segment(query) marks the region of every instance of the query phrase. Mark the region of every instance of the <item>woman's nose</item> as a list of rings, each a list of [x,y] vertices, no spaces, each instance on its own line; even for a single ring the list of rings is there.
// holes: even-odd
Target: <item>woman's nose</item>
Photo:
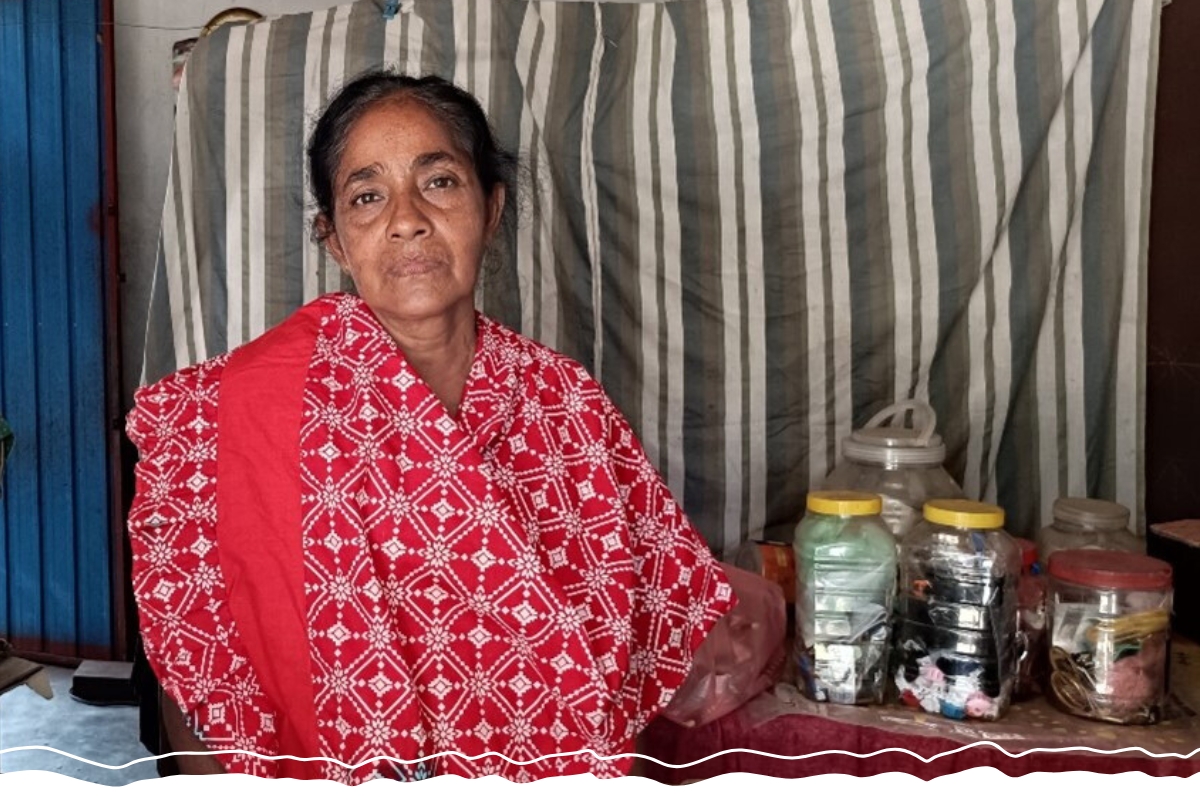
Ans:
[[[393,195],[393,202],[389,223],[388,236],[392,239],[410,240],[426,235],[430,232],[430,221],[423,208],[419,195],[412,192],[402,191]]]

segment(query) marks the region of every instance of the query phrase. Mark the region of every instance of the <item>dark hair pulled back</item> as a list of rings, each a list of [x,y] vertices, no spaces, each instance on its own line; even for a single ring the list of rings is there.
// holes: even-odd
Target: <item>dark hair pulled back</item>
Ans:
[[[501,236],[509,236],[516,225],[518,158],[498,145],[485,114],[475,97],[451,82],[434,75],[415,77],[385,69],[367,71],[346,83],[327,104],[309,138],[307,152],[310,183],[318,214],[313,226],[314,239],[321,242],[334,230],[334,182],[351,128],[368,110],[382,102],[394,99],[410,99],[422,103],[434,113],[446,128],[455,145],[470,156],[477,177],[486,196],[490,197],[498,183],[505,187],[505,201],[500,224]]]

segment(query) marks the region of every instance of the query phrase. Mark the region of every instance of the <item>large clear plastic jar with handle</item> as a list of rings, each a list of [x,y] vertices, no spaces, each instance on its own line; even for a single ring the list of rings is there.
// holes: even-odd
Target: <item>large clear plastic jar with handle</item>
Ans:
[[[885,408],[843,441],[841,460],[821,485],[823,489],[867,492],[881,495],[883,505],[880,513],[895,537],[903,537],[920,519],[924,503],[933,498],[964,498],[963,491],[944,468],[945,444],[935,431],[937,419],[934,411],[928,404],[917,401],[905,401]],[[912,428],[902,424],[910,412],[912,416]]]
[[[1039,531],[1036,537],[1040,563],[1045,568],[1054,552],[1069,549],[1097,549],[1136,553],[1145,553],[1145,542],[1128,529],[1130,513],[1126,507],[1114,502],[1097,499],[1066,497],[1055,500],[1052,511],[1053,522]]]
[[[996,506],[969,501],[933,499],[924,506],[924,518],[900,543],[895,652],[891,671],[901,703],[952,718],[997,719],[1006,712],[1011,701],[1016,668],[1023,651],[1018,645],[1018,585],[1021,563],[1017,542],[1003,530],[1004,511]]]
[[[1171,566],[1163,561],[1144,555],[1094,549],[1056,551],[1049,560],[1050,595],[1049,610],[1051,620],[1048,695],[1056,706],[1075,715],[1122,724],[1150,724],[1160,720],[1167,689],[1167,661],[1173,591]]]
[[[866,704],[883,702],[896,580],[896,550],[893,537],[879,516],[881,501],[878,495],[855,492],[813,491],[807,497],[806,514],[797,527],[793,543],[797,573],[796,656],[799,688],[812,700],[845,704]]]

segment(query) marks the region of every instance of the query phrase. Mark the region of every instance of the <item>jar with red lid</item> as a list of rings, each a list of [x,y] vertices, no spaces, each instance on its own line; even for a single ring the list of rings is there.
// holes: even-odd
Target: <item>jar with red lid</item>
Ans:
[[[1049,559],[1051,637],[1050,642],[1048,695],[1059,708],[1075,715],[1122,724],[1152,724],[1160,720],[1166,693],[1168,647],[1173,590],[1170,564],[1144,555],[1104,550],[1075,549],[1056,551]]]
[[[1038,550],[1036,544],[1030,539],[1014,537],[1021,552],[1022,567],[1018,585],[1018,634],[1023,640],[1023,652],[1019,662],[1014,697],[1018,700],[1029,699],[1037,694],[1045,673],[1048,590],[1048,583],[1038,563]]]

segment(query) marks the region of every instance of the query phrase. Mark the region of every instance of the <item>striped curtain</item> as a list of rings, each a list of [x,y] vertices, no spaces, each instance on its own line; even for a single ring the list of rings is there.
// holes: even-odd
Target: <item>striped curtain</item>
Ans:
[[[480,0],[409,0],[388,20],[382,0],[371,0],[217,31],[192,53],[178,101],[173,156],[147,333],[144,381],[248,341],[321,292],[350,288],[335,264],[311,240],[302,147],[329,92],[360,71],[382,65],[451,78],[480,97],[502,141],[522,154],[529,173],[524,213],[504,264],[486,277],[477,300],[486,313],[582,361],[635,425],[653,461],[715,550],[726,551],[748,536],[780,538],[803,513],[804,494],[836,464],[842,439],[884,405],[913,396],[932,403],[949,450],[947,467],[969,494],[1004,506],[1012,533],[1032,535],[1061,494],[1114,498],[1142,517],[1147,201],[1160,6],[1157,0],[713,0],[598,4]]]

